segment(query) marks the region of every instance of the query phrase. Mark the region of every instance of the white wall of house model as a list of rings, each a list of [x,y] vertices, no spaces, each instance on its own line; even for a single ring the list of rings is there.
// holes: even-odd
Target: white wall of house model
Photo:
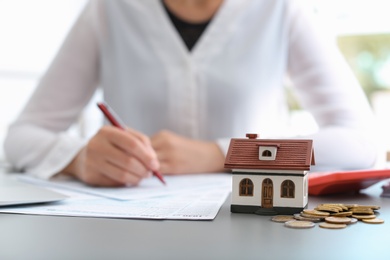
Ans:
[[[244,170],[236,171],[233,170],[232,183],[232,192],[231,203],[235,205],[250,206],[262,206],[262,193],[263,195],[262,187],[263,181],[268,178],[272,181],[273,185],[273,207],[292,207],[297,208],[306,206],[308,202],[308,171],[296,171],[292,172],[286,171],[280,171],[271,174],[272,170],[267,170],[267,173],[262,173],[258,171],[248,171],[247,169],[248,174],[245,173]],[[294,193],[295,193],[293,198],[281,198],[282,190],[282,182],[290,179],[295,184]],[[250,179],[253,183],[253,196],[240,196],[240,182],[246,178]],[[296,176],[292,175],[296,174]]]

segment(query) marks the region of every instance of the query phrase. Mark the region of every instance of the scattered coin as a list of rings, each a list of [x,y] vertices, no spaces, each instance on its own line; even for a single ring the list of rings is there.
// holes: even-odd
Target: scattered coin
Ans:
[[[336,207],[340,209],[340,211],[348,211],[348,207],[343,204],[335,203],[326,203],[324,204],[320,204],[320,206],[325,206]]]
[[[331,214],[331,216],[340,217],[347,217],[352,216],[353,213],[350,211],[345,211],[343,212],[335,213]]]
[[[317,210],[311,209],[304,209],[303,212],[304,213],[316,216],[320,216],[325,217],[330,215],[330,213],[329,212],[325,212]]]
[[[314,209],[314,210],[327,212],[334,213],[340,213],[338,212],[342,211],[342,209],[337,207],[323,206],[319,206],[315,208]]]
[[[284,223],[284,224],[286,227],[299,229],[312,228],[316,225],[313,222],[309,221],[308,221],[291,220]]]
[[[303,217],[311,219],[316,219],[314,220],[320,219],[318,220],[323,221],[325,218],[325,216],[319,216],[303,213],[305,212],[301,212],[300,215]]]
[[[358,208],[360,209],[352,208],[351,211],[354,214],[369,215],[375,214],[373,213],[375,212],[371,209],[366,209]]]
[[[351,208],[355,208],[366,209],[379,210],[380,208],[380,206],[376,205],[357,205]]]
[[[323,222],[318,225],[322,228],[331,229],[342,229],[348,226],[345,224],[337,224],[325,222]]]
[[[320,208],[324,208],[326,209],[328,208],[339,211],[345,211],[343,210],[347,211],[348,209],[348,208],[341,204],[335,204],[327,203],[325,204],[321,204],[316,207]]]
[[[342,204],[349,209],[355,207],[360,206],[357,204]]]
[[[302,221],[310,221],[315,223],[323,221],[323,218],[307,217],[305,217],[300,214],[294,214],[294,219]]]
[[[351,216],[359,220],[368,219],[372,219],[376,218],[376,215],[362,215],[354,214]]]
[[[373,224],[383,224],[385,220],[376,218],[377,211],[380,209],[380,206],[372,205],[347,204],[333,203],[324,203],[318,205],[313,209],[305,209],[300,213],[294,214],[293,216],[285,215],[280,215],[274,216],[271,220],[275,222],[282,222],[287,227],[301,229],[314,227],[316,222],[320,222],[319,225],[321,228],[334,229],[342,229],[349,225],[357,223],[360,219],[363,222]]]
[[[347,224],[351,222],[351,218],[345,217],[337,217],[329,216],[331,217],[326,217],[325,220],[326,222],[336,224]]]
[[[290,215],[278,215],[274,216],[270,219],[274,222],[277,222],[282,223],[292,220],[294,220],[294,216]]]
[[[384,222],[384,220],[382,219],[376,218],[372,218],[374,219],[363,219],[361,220],[365,223],[374,224],[383,224]]]

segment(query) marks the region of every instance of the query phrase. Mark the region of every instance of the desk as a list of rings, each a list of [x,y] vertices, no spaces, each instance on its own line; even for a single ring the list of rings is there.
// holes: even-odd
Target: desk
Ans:
[[[183,221],[86,218],[0,214],[0,259],[191,259],[346,259],[390,259],[389,241],[390,237],[390,198],[380,198],[380,183],[357,195],[351,195],[320,197],[310,197],[309,207],[326,202],[335,202],[369,204],[381,205],[380,216],[387,223],[378,225],[358,223],[341,230],[330,230],[317,227],[310,229],[289,229],[278,223],[271,222],[269,216],[230,213],[230,197],[224,204],[214,221]]]

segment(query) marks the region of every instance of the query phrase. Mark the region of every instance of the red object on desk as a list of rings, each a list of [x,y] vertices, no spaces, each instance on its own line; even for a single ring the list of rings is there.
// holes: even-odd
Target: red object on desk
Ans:
[[[362,189],[364,189],[382,180],[390,178],[390,169],[371,169],[369,170],[343,171],[332,172],[316,173],[309,173],[309,195],[321,195],[352,192],[357,192]]]
[[[119,118],[111,108],[106,104],[102,102],[98,102],[97,105],[101,111],[102,111],[105,116],[110,122],[112,125],[121,129],[124,130],[126,129],[123,123],[122,124]],[[161,174],[162,173],[156,172],[158,171],[153,171],[153,175],[157,177],[163,184],[167,184],[166,183]]]

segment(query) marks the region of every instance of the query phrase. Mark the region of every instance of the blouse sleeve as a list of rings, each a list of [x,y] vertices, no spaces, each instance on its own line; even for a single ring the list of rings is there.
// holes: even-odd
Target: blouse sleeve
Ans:
[[[9,162],[19,171],[23,171],[41,178],[49,178],[67,165],[85,143],[84,139],[68,134],[67,130],[77,119],[97,88],[99,77],[99,60],[98,39],[96,23],[99,1],[90,1],[70,31],[61,48],[30,99],[21,113],[14,123],[10,125],[4,145],[6,156]]]
[[[291,80],[296,91],[296,95],[303,108],[312,113],[319,127],[319,131],[309,136],[301,137],[313,139],[316,161],[315,171],[319,171],[339,169],[359,169],[373,167],[375,163],[378,152],[374,129],[374,120],[370,105],[363,91],[340,52],[335,41],[335,37],[331,37],[327,30],[323,27],[304,10],[299,8],[291,9],[290,17],[288,70]]]

